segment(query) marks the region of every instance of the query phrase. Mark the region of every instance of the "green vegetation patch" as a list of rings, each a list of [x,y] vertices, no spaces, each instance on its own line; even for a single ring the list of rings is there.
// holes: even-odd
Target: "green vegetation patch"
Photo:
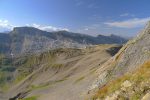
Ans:
[[[37,85],[39,86],[33,85],[32,84],[29,88],[30,91],[38,89],[41,89],[46,88],[50,86],[50,84],[44,84],[40,85]]]
[[[79,78],[73,83],[77,83],[81,81],[86,77],[83,76]]]
[[[63,82],[64,81],[68,79],[65,78],[60,80],[55,81],[55,83]]]
[[[0,60],[0,89],[4,92],[8,90],[9,86],[8,82],[9,83],[11,83],[13,79],[13,75],[12,74],[16,69],[12,64],[12,60],[8,58],[5,58],[1,57]]]
[[[38,97],[36,96],[31,96],[33,97],[29,97],[22,99],[18,99],[21,100],[37,100]]]
[[[64,78],[62,79],[50,82],[45,84],[37,85],[32,85],[27,89],[31,91],[33,90],[42,89],[49,88],[51,86],[56,84],[57,83],[63,82],[64,81],[68,79]]]
[[[56,68],[59,69],[64,66],[62,65],[64,64],[54,64],[53,63],[52,68]]]
[[[5,66],[1,68],[2,71],[13,72],[17,69],[16,68],[12,66]]]

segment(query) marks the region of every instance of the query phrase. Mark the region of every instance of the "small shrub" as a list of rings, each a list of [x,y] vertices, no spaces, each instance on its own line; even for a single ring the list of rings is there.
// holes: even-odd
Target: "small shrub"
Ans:
[[[83,76],[79,78],[74,82],[77,83],[84,79],[86,77]]]
[[[29,97],[22,99],[19,100],[37,100],[37,96],[31,96],[33,97]]]

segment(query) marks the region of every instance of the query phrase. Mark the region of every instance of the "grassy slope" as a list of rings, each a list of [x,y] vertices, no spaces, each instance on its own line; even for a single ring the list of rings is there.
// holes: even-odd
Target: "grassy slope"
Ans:
[[[145,95],[150,89],[150,61],[149,61],[145,63],[139,68],[139,69],[132,73],[127,74],[111,82],[110,82],[103,87],[98,91],[97,92],[91,99],[92,100],[101,99],[99,100],[103,99],[102,100],[109,97],[110,98],[114,96],[112,95],[116,95],[118,99],[119,100],[128,100],[126,99],[133,100],[140,100],[144,94]],[[131,86],[127,87],[123,87],[123,85],[126,81],[130,82]],[[118,92],[118,94],[114,94],[116,93]]]
[[[82,53],[83,52],[79,49],[63,49],[59,48],[61,49],[57,49],[46,52],[36,55],[26,55],[19,57],[11,59],[13,58],[9,58],[4,56],[5,55],[0,54],[0,91],[6,92],[10,87],[12,84],[16,84],[23,80],[24,79],[35,70],[39,68],[41,65],[46,64],[48,65],[46,66],[51,66],[56,68],[63,66],[60,64],[54,64],[55,62],[56,56],[60,54],[64,54],[68,57],[76,56],[77,55]]]
[[[12,59],[8,58],[7,59],[4,55],[0,54],[0,88],[1,86],[0,90],[7,90],[8,88],[7,83],[11,82],[12,77],[13,78],[11,73],[14,71],[15,71],[16,68],[12,66]]]
[[[0,76],[7,81],[5,81],[0,82],[0,88],[4,91],[8,90],[12,92],[9,93],[7,92],[10,98],[11,97],[15,96],[17,92],[21,92],[25,90],[29,90],[33,95],[28,95],[26,98],[30,100],[32,100],[32,96],[39,96],[40,91],[43,91],[43,96],[40,95],[41,98],[46,96],[46,99],[54,95],[45,94],[43,90],[47,90],[51,92],[51,87],[54,87],[56,84],[58,95],[57,93],[55,97],[59,96],[59,91],[64,93],[64,99],[69,97],[65,97],[68,92],[69,91],[65,91],[66,88],[70,90],[71,87],[76,86],[76,90],[71,90],[75,92],[74,94],[78,94],[78,91],[84,90],[80,88],[87,88],[89,78],[90,75],[92,80],[97,67],[100,66],[99,64],[104,62],[107,59],[111,57],[111,55],[105,50],[115,46],[111,45],[99,45],[101,46],[92,47],[81,50],[82,49],[61,49],[51,50],[51,51],[36,55],[27,55],[23,56],[13,59],[13,60],[8,58],[8,62],[9,60],[12,61],[7,64],[0,64],[0,66],[4,66],[0,68],[0,73],[2,72],[3,74],[4,70],[1,69],[3,68],[7,68],[7,67],[3,65],[13,65],[9,67],[11,68],[15,68],[12,72],[4,71],[7,72],[4,76]],[[6,76],[5,78],[5,75],[9,75],[13,77],[11,77],[9,83],[8,81]],[[12,93],[13,89],[15,89],[15,91],[13,95]],[[76,100],[77,95],[73,100]],[[78,64],[75,63],[79,60]],[[38,92],[36,93],[34,95],[34,92]],[[89,76],[85,76],[88,74]],[[72,97],[69,96],[71,99]],[[4,58],[1,59],[4,60]]]
[[[50,51],[52,52],[45,53],[38,55],[29,55],[17,58],[11,59],[12,58],[7,58],[1,55],[0,56],[0,89],[3,91],[7,91],[10,86],[10,84],[14,84],[18,83],[31,73],[42,64],[46,62],[50,63],[55,59],[54,55],[55,56],[53,52],[55,51]],[[12,75],[15,73],[16,73],[16,75]]]

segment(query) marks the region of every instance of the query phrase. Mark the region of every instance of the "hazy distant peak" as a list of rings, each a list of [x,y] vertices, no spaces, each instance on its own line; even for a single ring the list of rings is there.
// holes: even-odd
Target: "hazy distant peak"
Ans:
[[[106,36],[100,35],[96,37],[91,36],[89,35],[64,31],[51,32],[43,31],[39,29],[32,27],[16,27],[6,36],[3,36],[4,37],[5,37],[5,40],[8,40],[7,38],[12,41],[8,41],[9,42],[5,47],[5,43],[4,44],[1,38],[0,42],[3,46],[0,50],[1,52],[10,53],[10,51],[14,53],[15,54],[21,54],[30,52],[31,53],[37,53],[45,51],[52,49],[59,48],[83,48],[86,46],[90,45],[105,44],[121,44],[126,42],[127,40],[123,38],[117,37]],[[2,35],[0,35],[1,37],[2,37]],[[12,48],[9,48],[10,47]]]
[[[13,31],[17,31],[30,30],[39,30],[39,29],[32,27],[25,26],[23,27],[14,27]]]

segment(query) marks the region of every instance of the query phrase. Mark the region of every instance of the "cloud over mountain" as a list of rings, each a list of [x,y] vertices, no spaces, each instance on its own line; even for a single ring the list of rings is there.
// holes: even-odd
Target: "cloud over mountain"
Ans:
[[[135,18],[122,21],[121,21],[107,22],[103,24],[105,24],[111,27],[125,28],[134,28],[144,26],[150,19],[150,17],[146,17],[148,18]]]
[[[26,26],[38,28],[38,29],[50,32],[53,31],[62,31],[60,30],[70,31],[68,30],[70,29],[66,28],[57,27],[49,25],[43,25],[37,24],[33,23],[35,24],[31,24],[21,25],[22,26]],[[19,27],[19,26],[11,24],[8,20],[0,20],[0,31],[10,31],[15,27]]]
[[[53,31],[61,31],[62,30],[69,31],[69,29],[67,28],[56,27],[49,25],[45,25],[35,24],[36,23],[29,25],[28,23],[27,26],[31,26],[39,29],[42,30],[50,32]]]
[[[14,28],[12,27],[16,27],[15,26],[11,24],[8,20],[0,20],[0,30],[12,30]]]

